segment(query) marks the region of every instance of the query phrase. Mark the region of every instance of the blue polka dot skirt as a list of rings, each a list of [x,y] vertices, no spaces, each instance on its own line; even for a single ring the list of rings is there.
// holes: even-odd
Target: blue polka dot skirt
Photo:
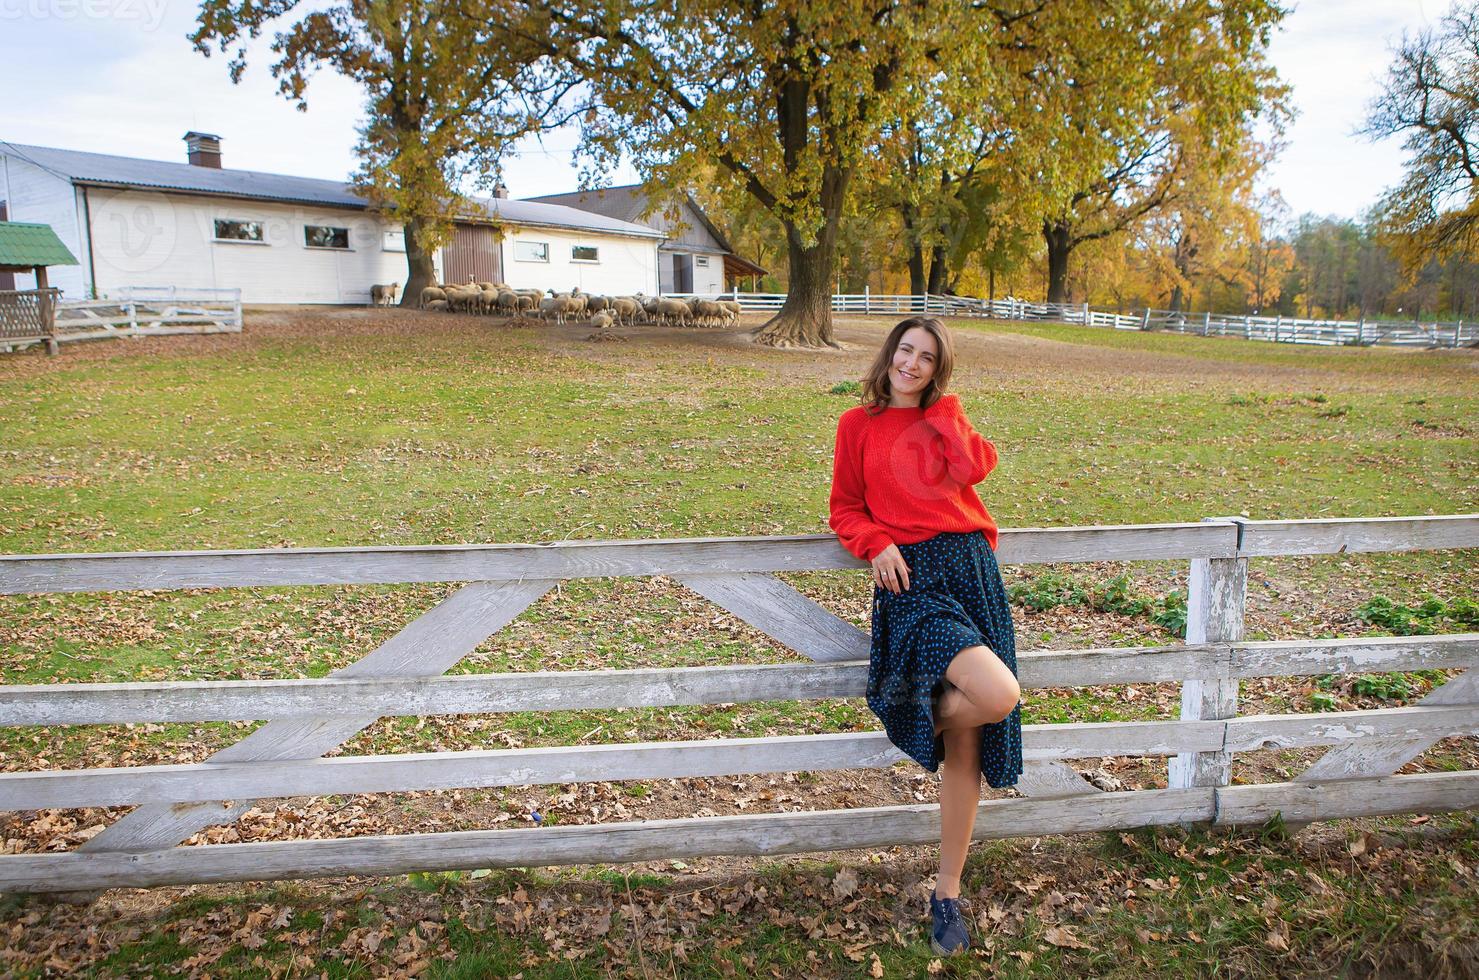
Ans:
[[[935,735],[933,711],[944,684],[947,666],[958,652],[971,646],[986,645],[1016,674],[1015,638],[1009,604],[995,557],[982,531],[963,533],[944,532],[924,541],[899,547],[910,570],[910,590],[898,593],[875,587],[867,700],[893,744],[932,773],[937,771],[944,756],[943,738]],[[1013,786],[1022,771],[1021,705],[1001,722],[982,726],[981,772],[992,788]]]

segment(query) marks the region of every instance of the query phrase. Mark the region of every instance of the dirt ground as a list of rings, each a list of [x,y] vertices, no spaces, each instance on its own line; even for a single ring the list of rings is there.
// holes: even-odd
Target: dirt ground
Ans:
[[[469,341],[484,347],[509,334],[594,361],[619,361],[635,351],[654,350],[666,355],[703,356],[705,352],[723,350],[743,364],[766,367],[781,381],[836,377],[839,361],[866,364],[897,316],[840,316],[833,320],[840,349],[777,350],[753,344],[750,332],[765,321],[765,315],[746,313],[736,327],[691,328],[642,325],[595,331],[586,323],[549,324],[488,317],[421,313],[413,310],[272,306],[246,308],[246,329],[240,334],[190,335],[68,344],[60,357],[48,358],[37,349],[0,359],[0,372],[26,374],[86,363],[158,354],[176,357],[252,350],[290,340],[406,341],[427,350],[466,350]],[[1079,375],[1141,380],[1183,387],[1188,380],[1210,384],[1248,382],[1298,383],[1317,378],[1329,386],[1329,371],[1265,363],[1089,346],[1022,334],[964,330],[955,331],[960,366],[957,381],[987,376],[1014,381]],[[1435,380],[1465,382],[1479,376],[1479,350],[1437,351],[1448,362]],[[1349,383],[1360,386],[1360,374],[1351,374]],[[1418,353],[1393,349],[1392,355]]]

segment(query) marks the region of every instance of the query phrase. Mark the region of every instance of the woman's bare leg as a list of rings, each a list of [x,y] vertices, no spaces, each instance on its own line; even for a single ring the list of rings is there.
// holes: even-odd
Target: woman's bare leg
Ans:
[[[936,878],[935,893],[938,898],[957,898],[960,894],[960,881],[979,803],[981,778],[980,762],[981,728],[977,727],[946,730],[943,735],[945,750],[939,794],[941,818],[940,868]]]
[[[939,697],[935,725],[937,734],[946,731],[978,727],[983,724],[999,722],[1009,716],[1020,699],[1020,686],[1009,668],[987,646],[979,645],[961,650],[946,669],[946,679],[951,686]]]

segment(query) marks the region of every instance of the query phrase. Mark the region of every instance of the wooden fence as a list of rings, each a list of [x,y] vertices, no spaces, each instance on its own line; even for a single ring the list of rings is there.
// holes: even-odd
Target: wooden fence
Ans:
[[[44,343],[51,354],[57,353],[55,314],[61,291],[54,287],[41,289],[21,290],[0,290],[0,350],[13,350]]]
[[[52,289],[52,327],[49,335],[35,332],[13,334],[0,328],[0,351],[20,349],[44,341],[54,354],[58,344],[86,340],[184,334],[241,332],[243,323],[240,289],[190,289],[179,287],[131,287],[120,290],[115,297],[93,300],[57,300],[58,290]],[[5,322],[6,293],[0,293],[0,325]]]
[[[75,852],[0,856],[0,891],[34,892],[492,867],[623,862],[721,854],[765,855],[932,842],[939,837],[938,807],[924,805],[265,843],[176,846],[207,826],[233,822],[262,798],[881,767],[905,758],[878,732],[322,758],[380,717],[709,704],[757,700],[860,697],[866,684],[869,637],[775,577],[773,573],[862,567],[830,535],[509,545],[0,556],[0,594],[437,582],[468,583],[359,661],[323,679],[0,686],[0,726],[266,720],[266,724],[203,763],[0,774],[0,808],[13,811],[55,807],[136,806]],[[982,839],[1181,823],[1246,824],[1281,814],[1289,822],[1479,807],[1479,771],[1392,775],[1441,738],[1479,733],[1479,673],[1469,668],[1408,708],[1239,716],[1238,681],[1250,677],[1474,667],[1479,658],[1479,634],[1249,642],[1242,637],[1248,559],[1252,557],[1479,547],[1479,516],[1273,521],[1214,519],[1192,524],[1006,530],[997,553],[1003,563],[1189,559],[1188,640],[1179,646],[1022,652],[1024,688],[1181,682],[1180,720],[1025,725],[1022,797],[985,801],[975,834]],[[807,658],[813,663],[440,676],[563,579],[666,574]],[[1084,780],[1067,760],[1108,756],[1169,757],[1168,789],[1106,792]],[[1271,747],[1332,747],[1288,783],[1232,785],[1233,754]]]
[[[1064,323],[1128,330],[1160,330],[1208,336],[1228,336],[1252,340],[1331,346],[1359,346],[1378,345],[1429,348],[1455,348],[1479,345],[1479,322],[1458,323],[1376,320],[1341,321],[1300,318],[1181,312],[1149,309],[1128,313],[1093,310],[1088,304],[1048,304],[1009,299],[991,301],[967,297],[930,294],[902,295],[862,293],[833,295],[832,310],[838,313],[898,315],[930,314],[948,316]],[[735,292],[718,297],[738,301],[746,311],[772,312],[781,308],[787,295]],[[682,294],[666,294],[681,298],[695,294]]]
[[[191,333],[195,334],[241,332],[243,321],[240,289],[188,289],[173,287],[136,287],[120,290],[117,297],[97,300],[63,301],[57,309],[57,337],[60,342]]]

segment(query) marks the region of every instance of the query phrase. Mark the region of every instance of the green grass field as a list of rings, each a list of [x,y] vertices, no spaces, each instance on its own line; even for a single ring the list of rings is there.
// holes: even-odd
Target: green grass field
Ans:
[[[824,533],[834,424],[855,399],[832,389],[860,375],[890,322],[843,320],[844,351],[803,353],[752,348],[730,331],[619,330],[625,342],[588,343],[589,327],[502,327],[493,321],[372,311],[252,311],[244,334],[65,347],[61,357],[0,356],[0,551],[42,553]],[[981,495],[1004,528],[1164,522],[1243,514],[1256,519],[1465,513],[1479,510],[1479,353],[1307,347],[1057,326],[958,322],[955,391],[1002,457]],[[320,676],[365,654],[450,590],[440,585],[0,597],[0,683]],[[998,943],[990,966],[1007,974],[1280,972],[1321,962],[1303,956],[1409,936],[1408,960],[1430,968],[1442,958],[1413,938],[1431,921],[1453,922],[1453,905],[1366,889],[1361,879],[1252,838],[1229,853],[1259,853],[1268,873],[1247,887],[1257,908],[1212,897],[1218,878],[1194,878],[1204,861],[1162,856],[1166,835],[1137,835],[1130,846],[1158,881],[1175,874],[1185,883],[1134,911],[1078,882],[1088,901],[1117,911],[1075,920],[1083,948],[1043,939],[1073,901],[1038,910]],[[796,657],[666,579],[570,582],[483,645],[458,671],[570,669],[779,661]],[[877,724],[860,700],[380,722],[344,748],[351,753],[860,730]],[[1416,608],[1430,594],[1454,609],[1479,594],[1474,551],[1255,560],[1250,578],[1248,635],[1273,639],[1372,632],[1355,611],[1377,596]],[[575,873],[437,880],[416,893],[443,912],[428,948],[535,976],[600,975],[624,964],[604,949],[679,890],[685,880],[647,882],[610,933],[512,936],[471,928],[459,904],[496,890],[568,897],[591,883]],[[193,761],[241,736],[245,725],[150,726],[0,731],[0,769]],[[767,922],[749,912],[705,916],[687,940],[695,963],[673,962],[683,976],[806,971],[868,976],[874,950],[855,960],[842,940],[813,943],[804,927]],[[291,895],[319,939],[233,947],[211,972],[264,977],[369,925],[322,919],[325,907],[354,888],[215,889],[200,911],[134,910],[146,925],[218,916],[240,928],[251,908]],[[1041,609],[1015,608],[1024,648],[1175,642],[1155,613],[1106,613],[1083,603]],[[1248,710],[1295,711],[1403,704],[1445,678],[1430,672],[1361,684],[1307,679],[1246,689]],[[1175,715],[1174,685],[1133,692],[1112,688],[1030,692],[1028,721],[1111,720]],[[1155,610],[1185,584],[1184,564],[1117,562],[1111,554],[1092,567],[1008,570],[1009,584],[1029,593],[1044,574],[1067,576],[1089,593],[1114,576]],[[548,804],[542,791],[481,793],[467,812],[444,812],[435,793],[365,805],[387,829],[486,825],[488,816]],[[1466,882],[1471,913],[1477,839],[1471,817],[1436,817],[1422,829],[1451,836],[1405,842],[1433,896]],[[221,931],[179,928],[82,960],[94,976],[140,974],[187,962]],[[838,614],[866,627],[870,588],[863,571],[787,577]],[[51,833],[0,813],[0,838],[32,851],[95,821],[94,813],[56,816]],[[875,947],[888,976],[915,972],[927,962],[913,934]],[[1011,841],[972,861],[984,907],[997,860],[1021,859],[1027,845]],[[788,863],[775,872],[796,897],[769,906],[805,915],[808,873]],[[1425,757],[1434,768],[1472,767],[1474,740],[1451,740]],[[329,976],[369,975],[384,958],[356,947],[338,954]],[[1330,881],[1315,903],[1338,921],[1299,911],[1304,865]],[[683,798],[636,784],[623,790],[634,807],[658,799],[681,810]],[[1283,951],[1267,934],[1274,918],[1294,929]],[[1478,628],[1459,615],[1433,620],[1444,633]],[[0,954],[7,925],[27,913],[0,905]],[[1083,855],[1066,839],[1050,845],[1070,865]],[[1249,764],[1248,779],[1278,771],[1273,761]],[[447,976],[478,975],[479,967],[433,966]],[[403,879],[374,886],[376,895],[417,886]],[[1473,954],[1472,922],[1452,940]],[[904,886],[881,872],[868,887]],[[65,933],[70,911],[45,921]],[[34,944],[12,937],[18,958]]]

